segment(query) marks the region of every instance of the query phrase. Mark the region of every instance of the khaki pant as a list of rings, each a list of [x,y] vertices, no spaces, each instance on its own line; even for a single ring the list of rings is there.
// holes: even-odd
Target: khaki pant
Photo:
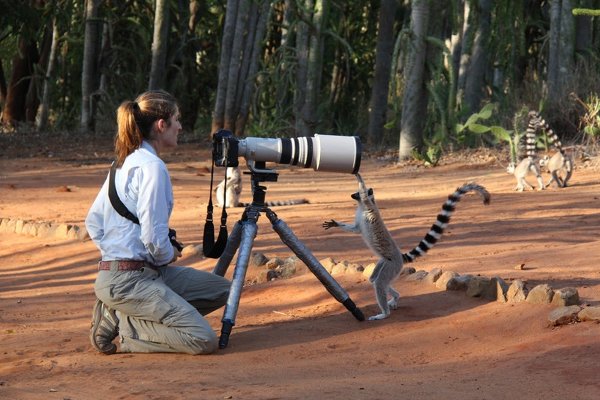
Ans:
[[[119,320],[120,352],[178,352],[192,354],[206,354],[216,351],[218,344],[217,336],[203,316],[225,305],[227,301],[230,284],[228,280],[220,276],[186,267],[165,266],[156,269],[147,267],[137,271],[99,271],[95,284],[96,296],[109,307],[115,310]]]

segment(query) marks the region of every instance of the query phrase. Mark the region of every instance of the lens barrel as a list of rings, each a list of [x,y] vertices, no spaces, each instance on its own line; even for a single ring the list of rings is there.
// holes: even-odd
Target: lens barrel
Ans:
[[[284,138],[278,139],[249,137],[238,141],[238,154],[249,160],[271,162],[294,165],[306,168],[311,168],[316,171],[350,173],[354,174],[358,173],[360,168],[362,147],[359,137],[315,134],[315,137]]]

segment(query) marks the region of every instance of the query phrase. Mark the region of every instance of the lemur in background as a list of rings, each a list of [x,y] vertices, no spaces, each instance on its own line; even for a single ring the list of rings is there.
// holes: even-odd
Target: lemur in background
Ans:
[[[548,187],[554,181],[558,187],[566,187],[568,182],[572,175],[574,163],[572,155],[568,153],[562,148],[562,144],[556,133],[552,130],[546,121],[537,113],[535,119],[537,127],[544,130],[550,142],[556,148],[557,152],[550,157],[546,154],[539,162],[541,167],[545,167],[551,175],[551,178],[545,186]],[[564,177],[561,176],[562,173]]]
[[[227,167],[226,174],[226,179],[224,179],[219,183],[215,189],[216,197],[216,205],[220,207],[226,206],[228,208],[235,207],[238,205],[240,196],[242,189],[242,181],[240,169],[239,167]],[[226,204],[223,203],[225,199]]]
[[[219,207],[223,207],[224,203],[224,196],[227,203],[226,208],[237,207],[246,207],[251,203],[245,203],[240,201],[240,198],[242,190],[242,175],[239,167],[227,167],[227,180],[223,179],[217,186],[215,190],[216,194],[216,205]],[[309,201],[305,199],[295,199],[291,200],[266,201],[264,206],[281,206],[302,204],[309,203]]]
[[[381,310],[379,314],[369,317],[369,320],[377,320],[387,318],[390,314],[390,308],[396,309],[400,295],[391,285],[400,274],[404,263],[410,263],[418,257],[426,254],[441,237],[449,222],[456,205],[463,195],[471,191],[476,191],[482,196],[484,205],[490,203],[490,195],[484,187],[474,183],[470,183],[457,188],[455,192],[448,196],[448,200],[443,204],[441,212],[427,234],[416,247],[407,253],[402,253],[387,228],[376,205],[372,189],[367,188],[360,174],[356,174],[358,182],[358,191],[350,196],[358,202],[354,224],[348,224],[332,220],[323,222],[322,226],[326,229],[334,227],[339,227],[348,232],[360,233],[367,245],[379,258],[370,280],[374,287],[377,302]],[[387,301],[390,294],[391,299]]]
[[[538,190],[543,190],[545,186],[544,186],[539,165],[536,161],[537,160],[536,147],[536,132],[538,127],[536,117],[537,113],[533,111],[529,113],[529,121],[526,133],[526,157],[515,166],[515,162],[511,162],[506,169],[509,174],[513,174],[515,176],[517,183],[514,190],[523,191],[525,187],[527,187],[533,190],[533,186],[528,183],[525,179],[529,172],[533,173],[536,177],[538,185]]]

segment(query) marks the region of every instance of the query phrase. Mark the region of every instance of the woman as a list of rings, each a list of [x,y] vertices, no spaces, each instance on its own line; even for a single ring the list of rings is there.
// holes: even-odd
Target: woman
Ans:
[[[102,259],[95,285],[97,300],[94,309],[90,338],[94,347],[104,354],[116,353],[115,337],[120,336],[120,352],[180,352],[192,354],[206,354],[217,350],[217,336],[203,316],[223,306],[227,301],[230,284],[228,280],[217,275],[187,267],[168,266],[182,255],[169,238],[169,219],[173,206],[173,197],[170,177],[165,164],[159,157],[160,153],[177,146],[178,135],[181,130],[178,107],[175,98],[163,91],[149,91],[142,94],[135,100],[122,103],[117,112],[118,132],[115,139],[114,185],[117,199],[109,197],[110,173],[93,204],[86,219],[86,227],[90,236],[100,250]],[[128,218],[115,209],[115,201],[132,214]]]

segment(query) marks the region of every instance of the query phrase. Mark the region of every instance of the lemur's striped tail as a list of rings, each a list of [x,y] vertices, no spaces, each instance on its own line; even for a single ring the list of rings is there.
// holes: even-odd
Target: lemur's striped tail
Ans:
[[[528,115],[529,119],[528,126],[526,130],[526,153],[527,157],[533,160],[536,156],[536,135],[537,129],[542,127],[539,122],[541,118],[539,114],[535,111],[530,111]]]
[[[539,113],[535,113],[536,115],[535,122],[537,125],[537,127],[544,130],[550,142],[557,150],[559,152],[564,155],[564,151],[562,147],[562,143],[556,133],[552,130],[547,122],[543,119]]]
[[[474,191],[478,192],[481,196],[485,205],[489,204],[490,200],[490,194],[484,187],[474,183],[469,183],[457,188],[455,192],[448,196],[448,200],[442,205],[442,211],[438,215],[436,221],[431,227],[429,231],[417,246],[408,253],[403,253],[403,261],[409,263],[414,261],[417,257],[425,255],[428,250],[432,248],[441,237],[448,224],[457,204],[460,200],[462,196],[469,192]]]

